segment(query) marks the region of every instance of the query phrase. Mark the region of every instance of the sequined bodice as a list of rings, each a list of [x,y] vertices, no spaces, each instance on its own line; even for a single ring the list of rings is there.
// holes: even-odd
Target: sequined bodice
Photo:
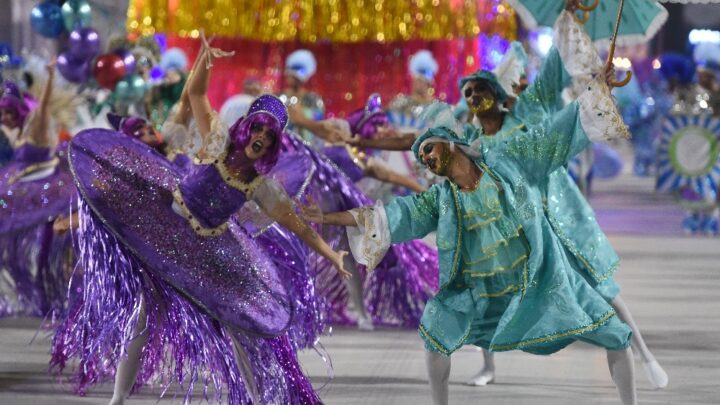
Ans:
[[[218,159],[213,162],[193,165],[179,184],[179,190],[182,196],[182,200],[187,208],[204,228],[215,228],[223,224],[251,197],[254,190],[262,179],[260,175],[249,183],[243,183],[232,178],[227,171],[222,161]]]

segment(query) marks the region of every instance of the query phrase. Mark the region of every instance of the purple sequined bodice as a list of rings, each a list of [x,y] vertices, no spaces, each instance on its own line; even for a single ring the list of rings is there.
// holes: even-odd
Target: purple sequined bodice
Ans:
[[[215,164],[196,164],[191,167],[179,185],[185,205],[204,227],[215,228],[226,222],[247,200],[246,193],[226,182]]]

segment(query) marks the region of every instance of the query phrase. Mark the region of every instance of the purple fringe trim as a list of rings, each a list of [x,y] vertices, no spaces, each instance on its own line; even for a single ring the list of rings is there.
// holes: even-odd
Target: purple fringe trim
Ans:
[[[53,233],[52,223],[48,222],[22,231],[0,236],[0,272],[8,274],[2,278],[11,280],[10,285],[6,285],[1,288],[7,295],[0,296],[0,316],[33,316],[40,317],[49,316],[53,317],[61,315],[65,308],[68,281],[71,273],[72,263],[72,247],[70,234],[58,235]]]
[[[232,404],[250,404],[254,402],[236,362],[228,330],[146,269],[108,232],[85,204],[81,202],[79,207],[80,223],[78,242],[79,261],[83,270],[82,298],[74,303],[66,318],[57,328],[52,347],[51,370],[59,374],[69,366],[73,372],[71,379],[77,393],[84,394],[91,385],[111,379],[119,362],[126,354],[127,346],[134,337],[137,320],[143,303],[146,310],[148,341],[142,352],[142,365],[135,384],[135,389],[152,382],[160,384],[164,389],[163,396],[174,384],[184,398],[185,403],[192,401],[194,385],[201,384],[204,398],[212,402]],[[235,337],[248,354],[251,368],[260,397],[256,403],[310,404],[321,403],[309,382],[300,369],[293,347],[285,337],[271,339],[255,338],[236,333]]]
[[[294,316],[293,323],[288,332],[289,339],[296,350],[314,347],[320,336],[326,333],[328,329],[327,309],[328,303],[315,289],[315,276],[308,265],[308,249],[305,244],[301,242],[297,236],[277,225],[275,224],[255,239],[259,245],[263,247],[269,257],[287,280],[288,289],[294,301]]]

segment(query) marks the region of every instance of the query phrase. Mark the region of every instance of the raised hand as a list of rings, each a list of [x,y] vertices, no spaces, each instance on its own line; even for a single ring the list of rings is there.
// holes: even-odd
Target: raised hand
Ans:
[[[45,66],[45,68],[48,74],[50,75],[54,75],[57,62],[57,58],[55,55]]]
[[[209,69],[213,66],[212,61],[213,58],[218,58],[231,57],[236,53],[233,51],[225,51],[219,48],[215,48],[210,46],[210,42],[215,38],[213,36],[208,40],[205,35],[204,30],[200,30],[200,38],[202,46],[201,52],[205,52],[207,58],[206,63],[206,68]]]

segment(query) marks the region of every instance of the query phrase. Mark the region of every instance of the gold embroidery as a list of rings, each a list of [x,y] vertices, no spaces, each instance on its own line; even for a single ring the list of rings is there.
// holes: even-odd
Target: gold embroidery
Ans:
[[[265,178],[263,176],[259,175],[249,182],[245,182],[235,178],[224,163],[228,153],[227,147],[220,155],[214,158],[194,158],[194,163],[201,165],[214,165],[224,182],[234,188],[242,192],[246,195],[246,199],[252,199],[252,195],[256,189],[262,182]]]
[[[31,174],[38,171],[54,167],[59,164],[59,159],[56,157],[52,159],[47,161],[46,161],[33,164],[28,166],[8,178],[7,185],[11,185],[23,177]]]
[[[511,285],[499,292],[485,293],[478,294],[479,299],[480,298],[491,298],[498,297],[511,293],[518,291],[521,288],[517,285]]]
[[[505,267],[501,266],[495,268],[489,272],[475,272],[470,269],[466,269],[462,272],[469,274],[473,277],[490,277],[502,272],[512,270],[525,260],[527,259],[527,255],[523,255],[515,260],[509,267]]]
[[[589,325],[564,332],[549,335],[542,337],[520,341],[516,343],[500,345],[491,344],[491,351],[503,351],[512,350],[527,346],[559,339],[561,338],[584,333],[594,330],[601,326],[613,316],[615,315],[615,311],[611,309],[597,321]]]

